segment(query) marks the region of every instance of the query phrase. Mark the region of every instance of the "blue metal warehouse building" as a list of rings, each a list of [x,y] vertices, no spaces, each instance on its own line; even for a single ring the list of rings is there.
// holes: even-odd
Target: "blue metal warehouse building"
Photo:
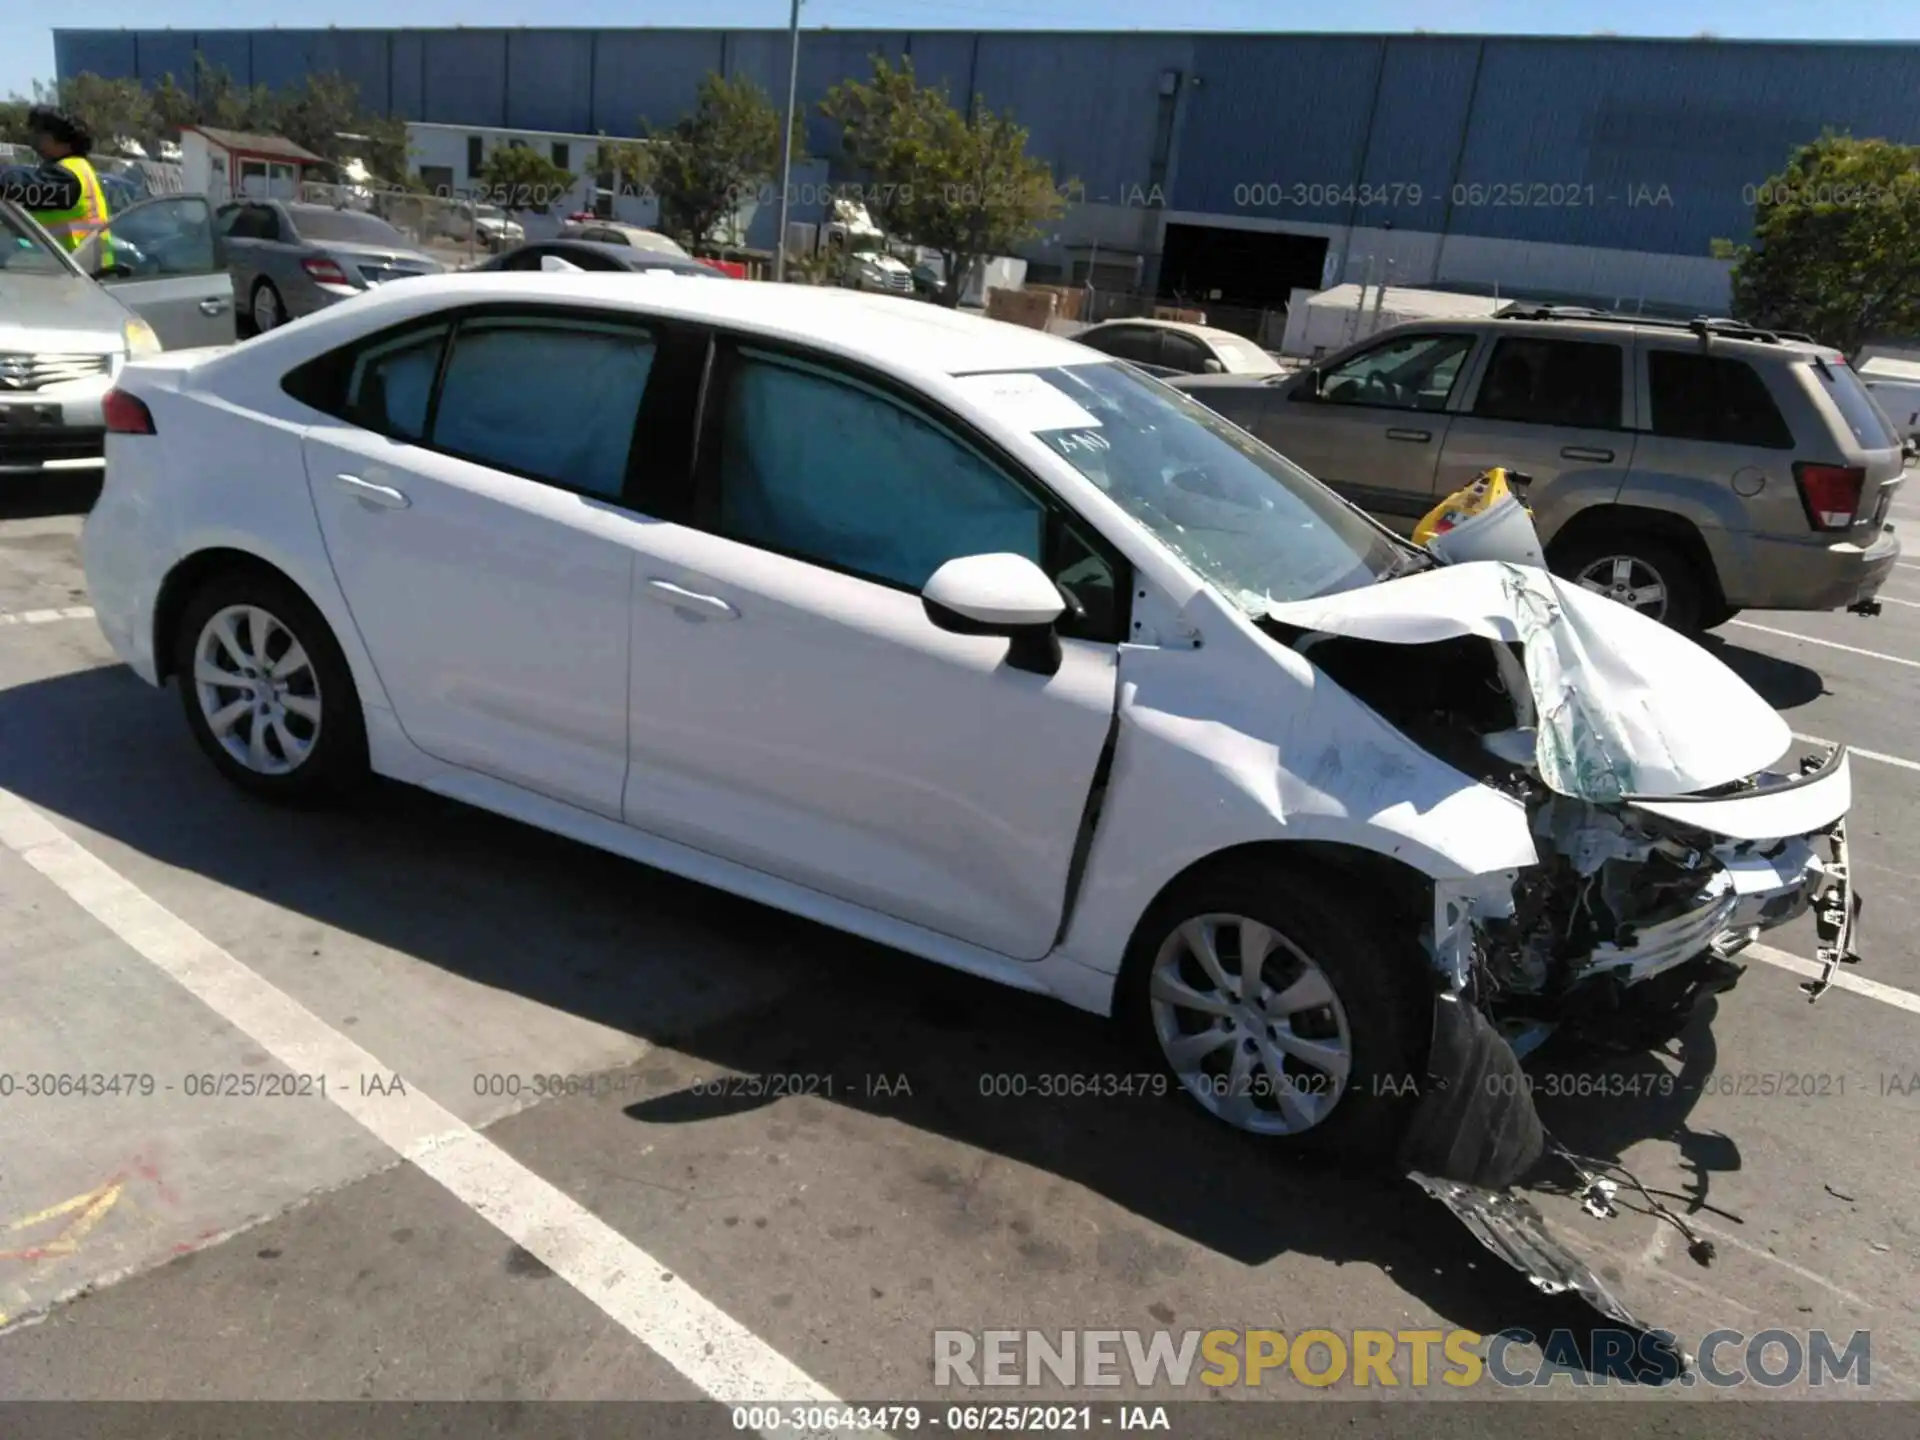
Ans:
[[[800,98],[811,106],[835,82],[867,72],[869,55],[910,56],[917,71],[1026,124],[1032,148],[1085,194],[1029,258],[1102,284],[1246,305],[1283,304],[1291,287],[1357,279],[1725,310],[1725,268],[1708,255],[1712,240],[1749,233],[1755,189],[1796,146],[1828,129],[1920,141],[1920,45],[1486,37],[1179,33],[804,31],[801,43]],[[411,120],[475,127],[634,135],[641,117],[665,123],[688,108],[705,73],[749,74],[778,101],[786,93],[786,32],[751,30],[446,30],[56,31],[58,75],[188,79],[196,50],[243,83],[283,86],[312,71],[337,71],[356,81],[369,104]],[[832,139],[816,115],[809,144],[824,154]]]

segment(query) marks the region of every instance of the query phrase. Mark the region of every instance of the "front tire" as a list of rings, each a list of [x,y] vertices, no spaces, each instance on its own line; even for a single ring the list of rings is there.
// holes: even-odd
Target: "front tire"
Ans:
[[[1279,871],[1271,859],[1201,872],[1157,901],[1137,930],[1119,981],[1118,1015],[1142,1055],[1214,1118],[1281,1148],[1332,1153],[1368,1164],[1389,1162],[1408,1123],[1431,1029],[1430,996],[1421,979],[1428,965],[1414,935],[1381,916],[1379,903],[1356,888]]]
[[[184,607],[173,640],[173,669],[190,729],[200,746],[227,779],[253,794],[282,803],[303,804],[342,799],[360,787],[368,775],[367,745],[360,702],[346,660],[321,614],[299,590],[279,577],[251,570],[231,570],[208,579]]]

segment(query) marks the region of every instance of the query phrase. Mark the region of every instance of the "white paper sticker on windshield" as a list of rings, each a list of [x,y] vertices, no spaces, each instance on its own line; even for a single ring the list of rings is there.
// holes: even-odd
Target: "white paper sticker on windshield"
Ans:
[[[1064,430],[1099,429],[1099,420],[1039,375],[1023,372],[958,376],[954,382],[969,398],[994,411],[1006,423],[1033,433]]]

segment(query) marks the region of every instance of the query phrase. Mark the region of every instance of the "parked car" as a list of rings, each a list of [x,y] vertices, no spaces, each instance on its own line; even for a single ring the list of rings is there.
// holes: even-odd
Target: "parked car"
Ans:
[[[1411,1156],[1428,1180],[1500,1186],[1541,1158],[1543,1137],[1517,1057],[1559,1025],[1672,1027],[1740,972],[1726,957],[1818,904],[1852,915],[1844,853],[1851,761],[1837,747],[1801,771],[1787,723],[1717,658],[1643,616],[1527,566],[1435,561],[1179,391],[1066,338],[828,287],[634,283],[619,275],[440,276],[388,288],[222,355],[143,358],[118,377],[104,491],[82,534],[91,598],[111,646],[148,684],[175,683],[191,733],[221,775],[264,798],[339,797],[375,771],[1015,987],[1116,1017],[1162,1085],[1244,1132],[1360,1157]]]
[[[1180,373],[1194,374],[1267,375],[1280,373],[1283,367],[1277,359],[1252,341],[1230,331],[1182,322],[1145,319],[1124,319],[1101,322],[1081,330],[1074,337],[1078,342],[1103,353]]]
[[[1901,555],[1887,512],[1905,474],[1902,440],[1844,358],[1830,347],[1720,320],[1668,321],[1548,307],[1484,318],[1395,326],[1294,376],[1261,381],[1202,376],[1173,381],[1404,534],[1440,499],[1492,464],[1530,475],[1529,502],[1555,572],[1688,633],[1724,624],[1742,609],[1878,611],[1875,596]]]
[[[457,242],[464,243],[471,240],[490,251],[497,251],[525,242],[524,226],[499,206],[457,202],[444,207],[439,218],[438,228],[441,234]]]
[[[656,231],[615,221],[595,219],[580,221],[570,219],[559,231],[559,238],[585,240],[689,258],[688,252],[673,239]]]
[[[66,474],[97,476],[104,465],[104,398],[127,359],[173,349],[225,344],[234,340],[231,284],[214,233],[210,206],[202,196],[167,196],[145,202],[114,216],[109,230],[114,266],[99,269],[99,242],[90,242],[71,256],[21,208],[0,200],[0,477]]]
[[[219,209],[215,220],[225,241],[243,319],[255,333],[264,332],[389,282],[442,272],[446,268],[387,221],[364,210],[270,199],[234,202]]]
[[[659,272],[728,279],[724,272],[705,262],[664,252],[585,240],[561,238],[523,245],[469,268],[465,273],[508,271],[540,271],[547,260],[557,260],[583,271]]]

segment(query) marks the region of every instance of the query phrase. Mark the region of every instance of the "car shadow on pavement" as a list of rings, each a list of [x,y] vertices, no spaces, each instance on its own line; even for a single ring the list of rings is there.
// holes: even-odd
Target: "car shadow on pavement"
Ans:
[[[56,476],[10,477],[0,495],[0,521],[47,517],[66,514],[85,515],[98,500],[103,481],[98,477]]]
[[[351,810],[293,814],[252,800],[221,782],[187,735],[173,690],[158,694],[117,664],[0,690],[0,783],[89,841],[87,833],[386,948],[743,1075],[834,1075],[832,1100],[1058,1176],[1187,1241],[1251,1267],[1291,1253],[1377,1269],[1452,1324],[1484,1333],[1513,1328],[1588,1336],[1601,1321],[1576,1298],[1547,1296],[1486,1252],[1448,1212],[1403,1178],[1353,1173],[1330,1163],[1288,1159],[1207,1119],[1176,1098],[1109,1093],[1147,1070],[1104,1022],[1048,999],[996,986],[413,789],[385,784]],[[1609,1156],[1650,1133],[1674,1133],[1685,1119],[1678,1099],[1654,1114],[1640,1104],[1603,1112],[1597,1131],[1569,1115],[1564,1138],[1573,1148]],[[690,1124],[772,1100],[713,1099],[683,1086],[626,1106],[626,1114],[654,1125]],[[1023,1251],[1040,1277],[1055,1260],[1037,1235]],[[702,999],[730,987],[757,997],[723,1010]],[[925,1174],[930,1207],[957,1177]],[[1617,1290],[1629,1279],[1603,1263],[1594,1268]]]
[[[1718,634],[1709,633],[1699,637],[1698,643],[1732,670],[1777,710],[1790,710],[1807,704],[1828,692],[1822,675],[1811,668],[1735,644]]]

